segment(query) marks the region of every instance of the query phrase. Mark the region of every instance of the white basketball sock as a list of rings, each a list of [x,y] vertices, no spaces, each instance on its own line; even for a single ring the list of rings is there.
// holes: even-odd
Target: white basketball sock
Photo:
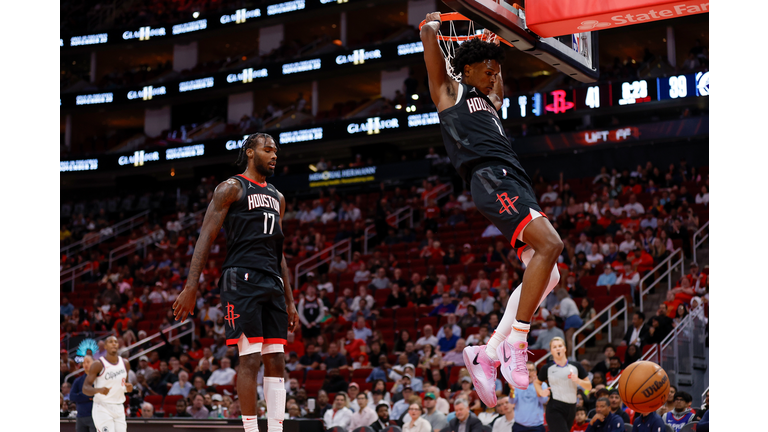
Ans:
[[[243,424],[245,432],[259,432],[258,427],[258,417],[256,416],[244,416],[246,415],[242,416]]]
[[[503,340],[508,338],[510,343],[516,342],[525,342],[530,325],[523,325],[516,320],[516,317],[522,290],[522,283],[511,294],[506,307],[505,312],[489,342],[486,347],[486,354],[494,360],[499,360],[495,350]],[[547,287],[538,304],[540,304],[557,285],[560,279],[559,271],[556,264],[552,270]],[[524,251],[521,256],[523,263],[527,267],[534,255],[533,248],[527,247]],[[518,328],[519,332],[512,332],[513,327]],[[512,333],[518,333],[513,338]]]
[[[277,377],[264,377],[264,390],[265,400],[267,404],[267,412],[268,432],[281,432],[283,429],[283,422],[285,414],[285,407],[286,393],[284,379]]]

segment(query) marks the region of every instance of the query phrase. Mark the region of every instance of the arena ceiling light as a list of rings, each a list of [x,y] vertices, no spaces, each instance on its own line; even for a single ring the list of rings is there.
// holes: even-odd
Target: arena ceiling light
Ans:
[[[192,15],[194,19],[197,19],[199,16],[200,15],[198,11],[194,11]]]

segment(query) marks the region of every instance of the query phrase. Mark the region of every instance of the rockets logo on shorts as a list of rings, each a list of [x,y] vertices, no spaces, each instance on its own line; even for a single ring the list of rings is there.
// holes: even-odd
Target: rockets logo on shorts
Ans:
[[[245,281],[249,280],[248,279],[249,274],[247,273],[245,273],[244,278]]]
[[[520,196],[516,196],[512,198],[508,197],[507,191],[501,194],[497,194],[497,202],[500,201],[501,203],[501,207],[499,211],[499,215],[506,211],[510,216],[512,213],[510,209],[514,211],[515,213],[519,213],[517,209],[515,208],[514,204]]]

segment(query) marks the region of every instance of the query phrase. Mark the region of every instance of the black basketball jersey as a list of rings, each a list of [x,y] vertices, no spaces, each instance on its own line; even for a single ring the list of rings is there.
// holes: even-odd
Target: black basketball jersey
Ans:
[[[516,169],[523,178],[530,181],[502,128],[501,121],[495,108],[489,97],[470,86],[459,82],[456,105],[439,112],[441,130],[448,156],[461,177],[468,185],[473,167],[481,163],[498,160]]]
[[[234,267],[241,267],[261,271],[281,278],[281,264],[284,236],[280,226],[280,198],[277,190],[273,185],[266,183],[258,183],[242,175],[238,175],[232,178],[240,182],[244,192],[242,197],[237,201],[231,204],[223,225],[226,236],[227,253],[223,268]]]

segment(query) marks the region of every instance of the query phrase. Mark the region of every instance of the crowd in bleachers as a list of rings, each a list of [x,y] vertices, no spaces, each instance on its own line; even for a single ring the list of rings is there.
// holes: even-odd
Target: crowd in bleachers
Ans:
[[[323,419],[330,429],[339,410],[348,421],[364,422],[376,415],[376,422],[412,425],[410,414],[425,411],[432,430],[458,416],[471,415],[488,425],[498,416],[510,421],[515,417],[512,404],[500,404],[494,412],[480,403],[463,365],[462,349],[468,345],[485,344],[504,311],[510,293],[521,284],[523,268],[498,231],[476,210],[468,193],[450,195],[436,202],[431,192],[439,185],[426,179],[422,183],[347,195],[330,188],[311,200],[289,200],[284,216],[285,254],[292,272],[297,264],[338,241],[351,240],[351,257],[336,255],[331,262],[315,266],[292,283],[302,330],[289,335],[286,353],[287,418],[306,417]],[[678,248],[690,255],[692,234],[708,220],[708,168],[693,168],[683,161],[662,169],[650,163],[621,171],[604,168],[594,178],[546,180],[534,174],[534,187],[543,208],[566,245],[558,264],[562,276],[560,287],[536,310],[530,339],[533,362],[546,354],[550,338],[563,335],[562,327],[573,309],[565,303],[574,302],[580,322],[587,322],[618,296],[638,297],[637,281]],[[218,276],[226,252],[223,235],[213,245],[208,266],[202,274],[195,314],[197,337],[177,339],[139,359],[128,377],[135,389],[126,403],[133,416],[239,417],[235,388],[239,358],[235,347],[225,345],[223,312],[218,304]],[[170,306],[184,285],[199,224],[171,235],[165,227],[145,256],[135,255],[107,270],[99,266],[93,279],[61,297],[61,334],[113,332],[122,348],[174,324]],[[647,344],[658,342],[695,306],[708,302],[707,269],[692,268],[650,319],[636,318],[652,327],[642,338],[610,347],[594,366],[583,360],[595,390],[580,396],[579,403],[589,412],[600,395],[615,397],[604,387],[627,365],[641,356]],[[207,203],[216,181],[206,178],[189,198],[187,205]],[[415,210],[414,227],[390,224],[393,211],[408,206]],[[63,378],[77,368],[64,352],[61,363],[62,393],[69,390]],[[514,400],[514,392],[499,378],[496,393]],[[364,227],[374,224],[376,236],[366,241]],[[138,347],[126,351],[125,356],[141,351]]]

